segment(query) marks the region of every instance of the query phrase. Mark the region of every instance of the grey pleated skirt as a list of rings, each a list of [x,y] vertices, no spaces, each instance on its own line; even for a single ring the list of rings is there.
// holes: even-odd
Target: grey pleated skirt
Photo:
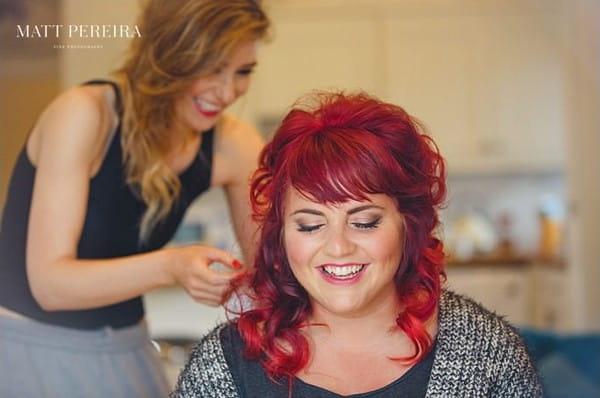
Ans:
[[[101,398],[133,398],[137,397],[152,398],[168,397],[169,387],[156,351],[150,341],[146,325],[141,324],[121,329],[104,328],[99,330],[77,330],[49,325],[26,319],[14,319],[0,316],[0,397],[5,398]]]

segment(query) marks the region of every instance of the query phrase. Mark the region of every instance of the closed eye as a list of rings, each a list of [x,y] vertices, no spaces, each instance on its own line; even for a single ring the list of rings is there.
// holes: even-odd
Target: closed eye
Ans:
[[[381,223],[381,219],[380,217],[369,223],[360,223],[356,222],[352,223],[353,226],[359,229],[373,229],[379,227],[377,226]]]
[[[324,224],[322,224],[308,225],[298,224],[297,231],[302,232],[312,232],[317,230],[321,228]]]
[[[241,69],[235,72],[239,75],[244,76],[246,76],[251,75],[254,71],[254,69],[252,68],[249,68],[245,69]]]

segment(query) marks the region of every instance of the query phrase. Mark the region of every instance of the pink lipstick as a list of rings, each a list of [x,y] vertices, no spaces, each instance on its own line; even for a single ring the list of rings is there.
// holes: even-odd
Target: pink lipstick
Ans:
[[[350,263],[348,264],[323,264],[318,267],[321,275],[327,282],[339,285],[351,285],[357,283],[361,278],[368,264],[356,263]]]

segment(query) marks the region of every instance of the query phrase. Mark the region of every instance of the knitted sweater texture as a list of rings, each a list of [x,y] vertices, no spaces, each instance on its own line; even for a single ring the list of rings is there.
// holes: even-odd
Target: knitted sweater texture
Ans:
[[[427,390],[426,398],[441,397],[542,397],[543,393],[539,379],[523,341],[514,328],[500,317],[490,312],[470,299],[445,290],[440,300],[439,313],[439,327],[435,357]],[[195,397],[218,398],[241,398],[232,375],[227,364],[220,341],[219,332],[224,325],[220,325],[201,340],[193,350],[187,364],[180,375],[175,391],[171,394],[171,398],[190,398]],[[256,392],[256,397],[261,397],[260,392]],[[385,389],[380,396],[385,397]],[[244,357],[240,354],[240,361]]]

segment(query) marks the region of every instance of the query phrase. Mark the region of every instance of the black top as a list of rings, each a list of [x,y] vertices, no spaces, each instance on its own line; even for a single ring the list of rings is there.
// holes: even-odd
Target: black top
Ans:
[[[146,243],[139,244],[140,220],[147,207],[126,180],[121,143],[121,124],[119,123],[111,140],[99,171],[90,181],[86,215],[77,251],[78,259],[112,258],[137,254],[159,249],[172,238],[191,202],[210,187],[214,129],[203,133],[201,147],[198,154],[186,170],[179,174],[181,193],[167,217],[156,226]],[[47,312],[40,307],[32,295],[27,279],[25,258],[28,217],[30,208],[35,174],[35,168],[29,159],[24,146],[18,158],[12,174],[0,229],[0,305],[42,322],[80,329],[94,329],[106,326],[118,328],[135,324],[143,317],[144,311],[141,296],[117,304],[86,310]],[[85,84],[112,84],[117,97],[117,109],[120,103],[120,94],[117,84],[104,81],[93,81]]]
[[[289,386],[288,380],[284,379],[277,383],[271,380],[259,362],[246,360],[243,356],[244,344],[237,329],[237,323],[230,323],[221,330],[220,337],[224,355],[238,390],[239,396],[243,398],[279,398],[288,396]],[[389,397],[420,398],[425,396],[434,360],[436,344],[435,343],[429,353],[402,376],[388,385],[374,391],[346,396],[354,398],[385,398]],[[308,384],[295,377],[292,382],[292,396],[298,398],[339,398],[344,396],[314,385]]]

